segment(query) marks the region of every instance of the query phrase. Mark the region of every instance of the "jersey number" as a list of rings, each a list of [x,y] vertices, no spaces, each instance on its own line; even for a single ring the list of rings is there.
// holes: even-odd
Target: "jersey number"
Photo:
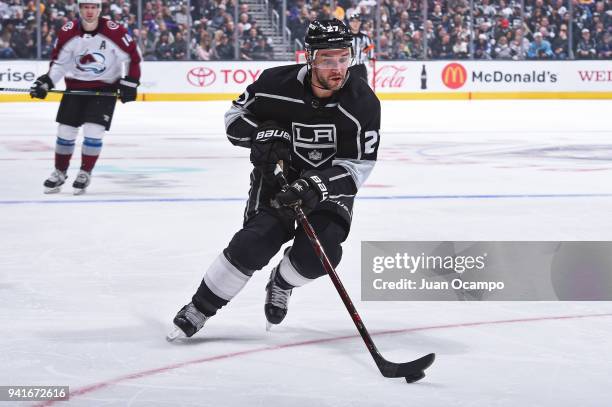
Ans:
[[[375,147],[378,141],[378,136],[379,136],[377,131],[366,131],[365,134],[365,138],[366,140],[365,145],[365,149],[364,154],[371,154],[375,152]]]

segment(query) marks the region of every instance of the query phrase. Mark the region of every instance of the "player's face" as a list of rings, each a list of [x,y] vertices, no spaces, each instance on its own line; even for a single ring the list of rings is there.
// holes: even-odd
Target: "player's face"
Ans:
[[[99,6],[95,4],[84,4],[79,7],[79,13],[82,19],[88,23],[92,23],[98,20],[101,11]]]
[[[315,57],[312,63],[313,80],[318,82],[325,89],[334,91],[339,89],[342,85],[346,76],[351,60],[351,53],[349,48],[343,49],[319,50],[315,53]]]

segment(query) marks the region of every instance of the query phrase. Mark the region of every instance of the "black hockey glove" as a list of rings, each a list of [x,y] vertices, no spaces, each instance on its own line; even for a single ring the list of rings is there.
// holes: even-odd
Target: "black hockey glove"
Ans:
[[[120,80],[119,85],[119,93],[121,102],[124,103],[135,101],[137,96],[137,87],[139,86],[140,82],[136,79],[131,78],[126,76]]]
[[[327,186],[319,176],[314,174],[308,175],[296,180],[287,188],[277,194],[275,198],[276,202],[282,207],[291,207],[295,205],[300,205],[305,214],[310,213],[321,202],[325,201],[329,195]]]
[[[261,124],[255,132],[251,147],[250,159],[255,168],[261,171],[266,181],[271,184],[275,184],[276,180],[274,174],[274,170],[278,162],[282,160],[287,166],[290,161],[290,152],[291,138],[289,133],[277,123],[272,121],[268,121]]]
[[[44,74],[36,79],[36,80],[30,89],[30,94],[31,98],[45,99],[50,89],[53,89],[54,85],[52,81],[48,75]]]

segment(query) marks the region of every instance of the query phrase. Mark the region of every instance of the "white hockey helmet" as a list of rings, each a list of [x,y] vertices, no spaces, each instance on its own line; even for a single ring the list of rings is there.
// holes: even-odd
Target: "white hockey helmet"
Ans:
[[[81,5],[88,4],[92,4],[97,5],[101,8],[102,0],[77,0],[77,3],[80,8]]]

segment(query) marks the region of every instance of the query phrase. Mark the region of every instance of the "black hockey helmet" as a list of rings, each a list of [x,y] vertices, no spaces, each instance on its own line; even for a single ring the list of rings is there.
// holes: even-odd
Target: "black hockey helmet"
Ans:
[[[309,25],[305,39],[305,49],[311,53],[316,50],[323,49],[333,49],[352,48],[352,42],[353,36],[343,22],[335,18],[334,19],[324,20],[315,20]]]

